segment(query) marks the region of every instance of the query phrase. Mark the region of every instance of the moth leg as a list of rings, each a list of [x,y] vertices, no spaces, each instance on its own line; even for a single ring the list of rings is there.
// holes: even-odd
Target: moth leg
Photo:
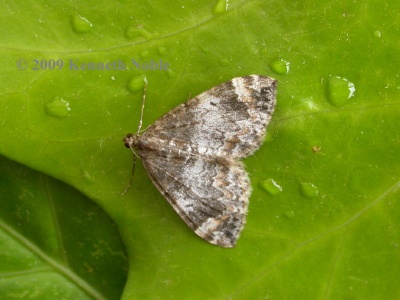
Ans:
[[[120,195],[121,197],[125,196],[125,195],[129,189],[133,181],[135,166],[136,166],[137,156],[135,152],[135,156],[134,154],[133,159],[132,170],[131,174],[130,179],[125,189]]]

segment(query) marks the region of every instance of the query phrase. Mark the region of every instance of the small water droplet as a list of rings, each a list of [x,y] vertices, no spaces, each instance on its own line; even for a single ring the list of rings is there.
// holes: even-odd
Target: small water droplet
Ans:
[[[217,0],[217,2],[213,9],[213,13],[214,15],[218,15],[223,13],[227,11],[229,3],[228,4],[228,0]]]
[[[167,54],[167,49],[164,47],[158,47],[158,49],[157,49],[159,54],[163,56]]]
[[[143,28],[139,26],[129,26],[125,31],[125,37],[129,40],[133,40],[136,42],[147,40],[151,39],[153,35],[149,32]]]
[[[63,98],[56,97],[51,101],[45,104],[45,108],[46,112],[49,116],[51,116],[59,118],[64,118],[68,116],[71,109],[70,106],[69,102],[62,99]]]
[[[284,216],[290,219],[294,217],[295,216],[295,212],[293,211],[286,211],[285,213],[284,211]]]
[[[143,90],[145,84],[144,77],[145,76],[136,76],[132,78],[131,78],[128,83],[128,90],[131,92],[136,92],[142,90]]]
[[[273,179],[269,178],[260,182],[260,186],[271,195],[275,196],[281,193],[282,191],[282,187],[276,183]]]
[[[374,37],[379,38],[381,38],[381,32],[377,30],[375,31],[374,32]]]
[[[93,26],[91,22],[85,18],[79,15],[74,15],[76,16],[72,16],[72,20],[71,21],[73,30],[77,33],[87,33],[91,31]]]
[[[352,96],[353,98],[355,91],[355,87],[353,83],[346,79],[336,76],[332,76],[328,78],[327,89],[327,98],[329,102],[333,105],[337,107],[341,107],[345,105]]]
[[[141,52],[140,55],[142,58],[147,58],[149,55],[149,51],[146,50],[146,51]]]
[[[318,196],[318,188],[314,185],[311,183],[301,183],[300,186],[300,193],[305,197],[309,199],[312,199]]]
[[[270,68],[276,73],[281,75],[285,75],[288,74],[290,67],[290,62],[286,61],[282,59],[277,59],[273,61],[272,61],[270,65]]]

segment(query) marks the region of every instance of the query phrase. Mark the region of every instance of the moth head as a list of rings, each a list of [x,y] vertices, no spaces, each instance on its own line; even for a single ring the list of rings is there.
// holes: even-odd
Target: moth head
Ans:
[[[125,138],[122,139],[126,148],[130,148],[131,149],[135,148],[135,146],[137,142],[138,135],[136,134],[128,133]]]

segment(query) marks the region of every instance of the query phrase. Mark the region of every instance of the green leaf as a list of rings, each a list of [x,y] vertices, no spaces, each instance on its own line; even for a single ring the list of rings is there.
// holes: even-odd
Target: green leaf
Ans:
[[[359,299],[400,298],[397,280],[400,276],[399,243],[400,134],[398,128],[400,101],[398,70],[400,63],[397,23],[400,5],[399,1],[338,1],[329,3],[310,1],[251,1],[171,2],[158,0],[151,2],[63,1],[53,4],[38,0],[33,4],[4,1],[0,22],[1,47],[0,154],[41,172],[43,178],[54,177],[82,192],[104,209],[117,225],[127,249],[130,264],[127,285],[122,289],[125,273],[112,273],[114,291],[108,295],[96,281],[104,275],[83,275],[57,257],[58,241],[38,241],[56,228],[50,217],[42,218],[32,237],[8,219],[16,212],[13,204],[21,193],[17,184],[2,183],[3,188],[14,197],[1,198],[2,236],[11,242],[3,243],[1,253],[23,253],[21,260],[0,268],[2,280],[14,272],[35,272],[36,264],[51,269],[52,265],[38,258],[32,249],[36,249],[74,274],[104,298],[116,300],[123,291],[122,299],[244,299],[263,298],[286,299]],[[278,103],[265,143],[255,155],[245,160],[253,185],[248,222],[235,249],[222,249],[208,244],[191,232],[154,187],[139,163],[136,167],[132,185],[125,196],[120,197],[131,176],[132,153],[124,148],[121,140],[127,132],[135,132],[139,122],[144,75],[148,82],[143,128],[151,124],[160,116],[192,96],[232,78],[250,74],[268,75],[278,80]],[[62,283],[65,299],[100,298],[88,292],[73,280],[55,271],[51,279]],[[64,199],[63,194],[56,196],[61,208],[68,207],[69,216],[80,213],[80,206]],[[85,224],[78,223],[70,230],[68,221],[62,229],[86,239]],[[27,193],[46,190],[41,182],[30,181]],[[79,266],[79,249],[71,247],[68,252]],[[51,287],[34,284],[40,293],[51,294]],[[40,215],[45,206],[33,206],[29,214]],[[34,295],[27,279],[20,291]],[[97,233],[113,227],[107,220]],[[92,251],[84,250],[81,254],[90,257]],[[28,216],[23,214],[22,219],[27,224]],[[27,248],[19,239],[33,246]],[[0,295],[6,291],[1,285]]]
[[[4,158],[0,158],[0,191],[1,195],[0,226],[0,291],[1,299],[118,299],[125,283],[127,258],[124,248],[115,225],[101,209],[75,190],[56,180]]]

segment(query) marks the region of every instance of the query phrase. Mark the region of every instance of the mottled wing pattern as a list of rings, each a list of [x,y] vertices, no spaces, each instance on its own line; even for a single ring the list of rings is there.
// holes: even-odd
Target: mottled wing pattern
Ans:
[[[154,137],[177,144],[184,144],[185,150],[209,156],[226,156],[234,158],[243,158],[249,156],[257,150],[263,141],[266,131],[266,127],[271,117],[276,103],[275,90],[276,81],[272,78],[256,75],[239,77],[215,87],[178,106],[159,119],[143,134],[143,138]]]
[[[244,225],[251,191],[250,181],[242,163],[236,160],[248,156],[258,149],[266,133],[266,128],[275,107],[275,79],[256,75],[250,76],[235,78],[205,92],[172,110],[158,120],[141,136],[128,134],[124,141],[127,147],[133,148],[142,159],[144,166],[155,185],[170,203],[181,217],[198,235],[211,243],[224,247],[234,247]]]
[[[224,159],[208,159],[188,154],[161,156],[156,153],[148,153],[143,161],[144,166],[155,185],[176,211],[195,233],[211,243],[224,247],[233,247],[237,240],[244,225],[248,206],[248,201],[251,191],[250,182],[241,162]]]

